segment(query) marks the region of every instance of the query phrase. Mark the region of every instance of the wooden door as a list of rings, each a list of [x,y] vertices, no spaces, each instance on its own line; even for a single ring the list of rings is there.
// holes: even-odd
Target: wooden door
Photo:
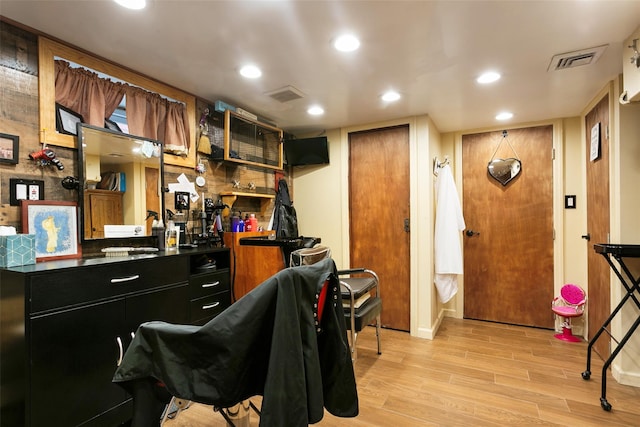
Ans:
[[[89,238],[105,238],[104,229],[105,225],[120,225],[124,224],[123,216],[122,197],[122,193],[108,190],[87,190],[85,193],[85,208],[89,213],[89,222],[86,221],[87,216],[85,213],[85,236]]]
[[[547,328],[555,327],[550,305],[554,295],[552,146],[553,142],[553,129],[550,125],[530,128],[509,130],[506,138],[499,132],[464,135],[462,140],[463,186],[463,211],[467,229],[464,238],[464,317],[468,318]],[[488,162],[492,159],[520,158],[521,173],[504,186],[488,174]]]
[[[163,212],[160,211],[159,182],[159,170],[155,168],[145,168],[145,187],[146,209],[148,211],[153,211],[158,213],[159,219],[163,219]],[[150,216],[146,221],[146,225],[147,235],[151,235],[152,231],[153,220]]]
[[[587,234],[591,239],[587,242],[588,282],[587,296],[588,300],[587,316],[588,320],[588,339],[592,338],[610,314],[610,269],[605,259],[594,251],[593,243],[609,243],[609,142],[608,138],[609,116],[609,97],[605,96],[587,115],[585,119],[587,199]],[[610,355],[610,343],[604,333],[592,347],[604,360]],[[599,144],[599,153],[596,160],[590,161],[591,147],[591,131],[596,127]]]
[[[410,236],[404,222],[409,220],[409,126],[401,126],[353,133],[349,134],[349,200],[350,222],[350,266],[355,267],[366,267],[376,272],[380,280],[380,289],[383,305],[381,320],[383,327],[409,331],[410,327],[410,253],[409,248]]]

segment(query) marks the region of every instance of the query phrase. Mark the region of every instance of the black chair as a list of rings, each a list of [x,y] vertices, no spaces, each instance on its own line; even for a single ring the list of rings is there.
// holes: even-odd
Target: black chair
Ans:
[[[380,295],[378,276],[374,271],[362,268],[351,269],[338,271],[347,329],[349,330],[349,342],[352,360],[356,361],[357,357],[356,343],[358,334],[366,326],[375,320],[378,354],[381,354],[380,328],[381,324],[380,318],[382,307],[382,301]],[[304,248],[293,251],[290,256],[289,266],[310,265],[327,258],[331,258],[331,251],[329,247],[317,244],[312,248]]]
[[[186,409],[191,401],[222,408],[231,408],[239,404],[246,406],[251,396],[262,395],[260,425],[306,426],[321,421],[325,409],[337,417],[355,417],[358,412],[358,399],[352,362],[349,352],[336,269],[332,259],[325,259],[314,264],[281,270],[203,326],[170,324],[165,322],[148,322],[141,324],[112,380],[122,386],[133,395],[133,426],[157,426],[164,408],[171,400],[180,409]]]
[[[338,274],[341,286],[343,306],[349,332],[349,342],[353,361],[357,360],[357,352],[356,343],[358,335],[364,327],[370,324],[375,320],[377,344],[377,353],[381,355],[381,343],[380,336],[382,303],[379,285],[379,280],[377,275],[374,271],[363,268],[353,268],[355,269],[339,270]]]

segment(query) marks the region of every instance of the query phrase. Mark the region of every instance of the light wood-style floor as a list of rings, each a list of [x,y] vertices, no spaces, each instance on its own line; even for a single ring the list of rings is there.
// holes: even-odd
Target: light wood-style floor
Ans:
[[[589,381],[582,380],[581,373],[585,370],[587,343],[567,343],[554,339],[553,331],[476,321],[446,318],[434,340],[415,339],[407,333],[382,329],[382,355],[377,355],[375,348],[375,329],[371,327],[361,333],[358,343],[358,359],[355,366],[361,412],[357,418],[337,418],[325,411],[325,418],[316,426],[389,426],[394,427],[417,426],[532,426],[640,426],[640,388],[619,385],[608,372],[606,397],[613,407],[611,412],[604,411],[600,406],[602,360],[594,353]],[[168,427],[226,426],[223,417],[206,406],[192,404],[189,408],[164,424]],[[257,416],[251,414],[251,426],[258,426]],[[253,400],[259,407],[260,398]]]

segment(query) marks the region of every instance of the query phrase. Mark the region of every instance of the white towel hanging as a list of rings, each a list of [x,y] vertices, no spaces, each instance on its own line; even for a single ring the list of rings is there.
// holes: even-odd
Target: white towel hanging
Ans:
[[[462,249],[460,239],[460,232],[466,228],[457,191],[450,167],[447,163],[440,170],[437,181],[436,190],[436,214],[434,240],[435,270],[434,282],[438,291],[440,300],[444,303],[448,302],[457,292],[457,275],[463,274],[463,266]]]

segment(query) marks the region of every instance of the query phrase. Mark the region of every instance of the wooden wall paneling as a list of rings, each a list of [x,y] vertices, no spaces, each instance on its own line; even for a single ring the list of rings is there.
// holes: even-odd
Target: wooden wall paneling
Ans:
[[[29,154],[41,149],[38,121],[38,48],[36,35],[0,21],[0,132],[19,136],[19,161],[17,165],[0,164],[0,225],[15,226],[20,232],[20,206],[9,206],[10,199],[9,178],[16,178],[44,180],[45,197],[50,200],[77,201],[77,191],[64,189],[61,185],[61,180],[68,175],[77,176],[77,155],[75,150],[59,147],[53,147],[57,157],[65,167],[62,171],[52,166],[41,167],[29,158]]]

